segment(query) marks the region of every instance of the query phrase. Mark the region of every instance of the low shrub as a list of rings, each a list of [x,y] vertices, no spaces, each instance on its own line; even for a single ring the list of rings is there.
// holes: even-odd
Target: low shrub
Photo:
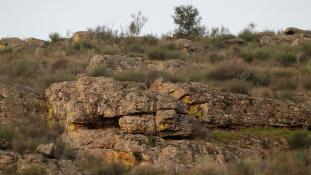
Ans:
[[[309,76],[304,76],[303,78],[302,76],[301,82],[302,80],[303,87],[307,90],[311,90],[311,77]]]
[[[152,48],[148,50],[147,51],[147,56],[152,60],[163,60],[174,59],[178,59],[182,57],[182,55],[180,51],[175,50],[171,50],[167,48],[162,47],[158,47],[156,48]]]
[[[145,50],[141,45],[137,44],[133,44],[135,43],[132,44],[128,46],[128,50],[131,54],[131,52],[134,53],[144,53],[145,51]]]
[[[145,74],[143,72],[133,71],[122,71],[124,72],[115,73],[110,76],[116,80],[121,81],[129,81],[140,82],[144,82],[145,80]]]
[[[248,82],[244,80],[241,80],[236,79],[232,80],[225,82],[224,89],[230,92],[231,92],[242,94],[248,94],[249,91],[251,87],[251,84]]]
[[[250,74],[246,75],[245,80],[249,81],[250,82],[255,86],[268,86],[271,82],[271,73],[266,71],[262,71],[258,72],[251,72]]]
[[[36,166],[32,166],[21,170],[19,174],[20,175],[46,175],[48,174],[45,169],[41,168],[43,167]]]
[[[270,84],[271,89],[276,91],[279,90],[294,90],[296,89],[298,84],[297,85],[297,80],[294,78],[274,78],[272,82],[274,82]]]
[[[244,73],[248,71],[247,67],[243,64],[241,64],[233,62],[229,61],[231,62],[223,62],[219,64],[217,64],[215,68],[211,70],[208,74],[208,78],[212,80],[216,80],[220,81],[234,79],[239,79],[242,75]]]
[[[220,62],[224,60],[224,57],[221,55],[215,53],[211,54],[208,58],[209,62],[214,63]]]
[[[101,77],[101,76],[105,77],[110,75],[110,71],[107,67],[103,66],[97,66],[91,70],[90,75],[93,77]]]
[[[195,139],[206,140],[210,140],[211,138],[210,132],[208,128],[200,124],[196,123],[195,124],[194,122],[193,127],[191,134],[191,138]]]
[[[36,62],[29,59],[23,58],[19,58],[21,59],[15,59],[13,60],[7,65],[6,70],[7,74],[11,76],[12,77],[25,77],[29,78],[36,77],[38,74],[39,64]]]
[[[61,37],[59,33],[53,32],[55,33],[51,33],[50,32],[49,37],[52,43],[54,43],[60,40]]]
[[[249,63],[253,61],[254,59],[253,51],[249,48],[245,48],[238,51],[240,52],[238,53],[239,55],[244,61]]]
[[[125,173],[127,170],[124,165],[121,164],[111,163],[104,162],[103,160],[95,157],[91,155],[83,155],[75,162],[78,166],[79,167],[87,172],[91,175],[101,175],[105,174],[110,175],[119,175]]]
[[[302,149],[309,148],[311,145],[311,138],[310,134],[309,134],[306,132],[299,132],[297,133],[296,133],[288,138],[287,139],[289,146],[293,149]]]
[[[10,54],[13,53],[13,48],[8,46],[7,47],[1,48],[0,51],[0,55]]]
[[[19,123],[12,124],[5,126],[0,126],[0,137],[1,137],[7,140],[11,143],[11,149],[17,152],[21,153],[30,152],[34,152],[36,148],[39,144],[55,142],[57,142],[57,138],[63,131],[62,127],[58,125],[50,126],[47,125],[46,121],[38,117],[34,117],[31,119],[32,123],[31,124]]]
[[[279,60],[282,65],[285,66],[291,66],[296,63],[297,63],[297,56],[293,53],[287,52],[285,53],[284,53],[279,56]]]
[[[81,51],[87,49],[93,49],[94,47],[90,42],[84,41],[75,41],[72,43],[72,47],[76,50]]]
[[[244,30],[240,33],[238,34],[238,38],[239,37],[248,42],[257,42],[259,38],[259,34],[256,33],[249,30],[250,29],[246,29]]]

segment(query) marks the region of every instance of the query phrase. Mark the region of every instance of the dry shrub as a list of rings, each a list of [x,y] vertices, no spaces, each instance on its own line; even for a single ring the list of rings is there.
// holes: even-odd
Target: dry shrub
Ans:
[[[244,74],[248,72],[248,69],[246,65],[242,63],[240,63],[233,61],[225,61],[227,62],[222,62],[216,65],[216,67],[208,73],[208,78],[212,80],[216,80],[220,81],[234,79],[238,79]]]
[[[251,89],[251,84],[248,82],[244,80],[243,80],[233,79],[235,80],[226,81],[224,85],[224,89],[230,92],[238,93],[243,94],[248,94],[250,89]]]

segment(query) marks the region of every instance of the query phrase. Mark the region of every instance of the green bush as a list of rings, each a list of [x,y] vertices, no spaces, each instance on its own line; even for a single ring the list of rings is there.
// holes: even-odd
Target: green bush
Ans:
[[[298,132],[300,133],[295,133],[295,134],[291,136],[287,139],[288,141],[289,146],[293,149],[302,149],[309,148],[311,145],[311,136],[306,132]]]
[[[231,62],[223,62],[219,64],[215,66],[215,68],[208,72],[208,78],[212,80],[216,80],[220,81],[234,79],[238,79],[249,70],[247,68],[244,64],[242,64]]]
[[[180,51],[175,50],[171,50],[167,48],[161,47],[155,47],[157,48],[152,48],[147,51],[147,56],[152,60],[164,60],[173,59],[177,59],[181,58],[182,55]]]
[[[49,37],[52,43],[54,43],[60,40],[61,37],[59,33],[53,32],[55,33],[51,33],[50,32]]]
[[[108,68],[104,66],[97,66],[91,70],[91,73],[90,73],[92,77],[102,77],[100,76],[106,77],[110,75],[110,72]]]
[[[0,55],[8,54],[13,53],[13,48],[8,46],[7,47],[1,48],[0,51]]]
[[[225,85],[224,89],[231,92],[242,94],[248,94],[250,87],[251,89],[251,84],[248,82],[244,80],[240,80],[234,79],[236,80],[231,80],[226,82]]]
[[[11,149],[17,152],[21,153],[30,152],[34,152],[36,148],[39,144],[47,143],[56,142],[57,137],[63,132],[63,128],[58,125],[55,125],[51,127],[47,125],[46,121],[38,117],[33,117],[31,121],[33,122],[31,124],[19,123],[12,124],[5,126],[0,126],[0,137],[1,137],[7,140],[11,143]]]
[[[28,59],[24,58],[22,59],[16,59],[12,60],[12,62],[8,64],[6,70],[9,76],[10,75],[12,77],[25,77],[29,78],[36,77],[38,74],[39,65],[38,63]]]
[[[290,66],[296,63],[297,63],[297,56],[293,53],[286,52],[288,53],[284,53],[279,56],[280,63],[284,66]]]
[[[311,90],[311,77],[307,76],[306,77],[302,77],[302,81],[301,79],[303,85],[306,90]]]
[[[248,42],[252,42],[256,41],[257,42],[259,38],[259,34],[256,33],[251,31],[252,30],[246,29],[245,29],[240,33],[238,34],[238,38],[239,37]]]
[[[143,47],[137,44],[132,44],[128,46],[128,50],[129,52],[138,53],[144,53],[145,51]]]
[[[266,71],[262,71],[260,72],[249,72],[248,74],[244,74],[245,78],[244,76],[245,80],[246,80],[250,82],[255,86],[268,86],[271,82],[271,73],[270,73]]]
[[[76,41],[72,43],[72,45],[74,49],[79,51],[87,49],[91,49],[95,47],[89,42],[83,41]]]
[[[298,84],[296,79],[292,78],[280,78],[276,79],[274,78],[272,82],[274,82],[269,85],[271,85],[271,89],[274,90],[294,90],[296,89]]]
[[[32,166],[21,170],[19,174],[20,175],[47,175],[46,169],[45,171],[43,168],[42,168],[38,166]]]
[[[271,48],[258,48],[254,50],[254,57],[257,59],[263,60],[267,60],[272,57],[273,53],[270,49]]]
[[[214,63],[220,62],[220,61],[224,60],[224,57],[221,55],[214,53],[212,54],[208,57],[209,62]]]
[[[143,72],[133,71],[125,71],[121,72],[112,74],[112,76],[115,80],[122,81],[129,81],[140,82],[144,82],[145,80],[145,74]]]
[[[106,175],[104,174],[111,175],[119,175],[124,173],[128,170],[121,164],[109,163],[105,162],[101,159],[95,157],[91,155],[82,155],[80,159],[76,161],[76,163],[81,169],[85,170],[88,174],[93,175]]]
[[[249,48],[243,48],[245,49],[241,49],[239,53],[239,55],[244,61],[249,63],[253,61],[254,60],[254,56],[252,50]]]

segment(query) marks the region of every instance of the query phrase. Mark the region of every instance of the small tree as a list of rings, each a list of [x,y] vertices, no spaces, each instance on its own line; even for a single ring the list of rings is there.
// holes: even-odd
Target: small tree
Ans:
[[[180,5],[182,6],[175,7],[175,14],[172,16],[176,25],[175,33],[180,37],[192,38],[204,33],[205,29],[202,25],[201,27],[201,19],[202,19],[199,15],[199,10],[191,5]]]
[[[133,14],[131,15],[132,21],[129,27],[129,30],[132,35],[138,36],[140,33],[142,29],[146,23],[148,19],[146,18],[148,17],[143,16],[141,11],[139,11],[137,15]]]
[[[59,33],[55,32],[54,33],[50,33],[49,36],[49,37],[52,43],[53,42],[54,43],[60,40],[61,37]]]

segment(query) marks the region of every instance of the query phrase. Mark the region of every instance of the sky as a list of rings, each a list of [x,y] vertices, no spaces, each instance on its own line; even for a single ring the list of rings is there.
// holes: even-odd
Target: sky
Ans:
[[[129,25],[131,18],[131,14],[141,11],[149,19],[142,31],[143,34],[155,34],[159,35],[167,33],[174,30],[174,24],[172,18],[175,6],[190,4],[198,8],[202,17],[202,24],[208,28],[224,26],[230,29],[232,33],[236,34],[252,22],[257,25],[257,30],[269,29],[278,30],[293,26],[305,29],[311,29],[311,0],[210,0],[0,0],[0,38],[5,37],[18,37],[22,38],[33,37],[44,39],[48,39],[48,33],[57,32],[64,36],[69,35],[77,31],[82,31],[88,28],[100,25],[107,25],[119,30],[121,26],[125,27]]]

